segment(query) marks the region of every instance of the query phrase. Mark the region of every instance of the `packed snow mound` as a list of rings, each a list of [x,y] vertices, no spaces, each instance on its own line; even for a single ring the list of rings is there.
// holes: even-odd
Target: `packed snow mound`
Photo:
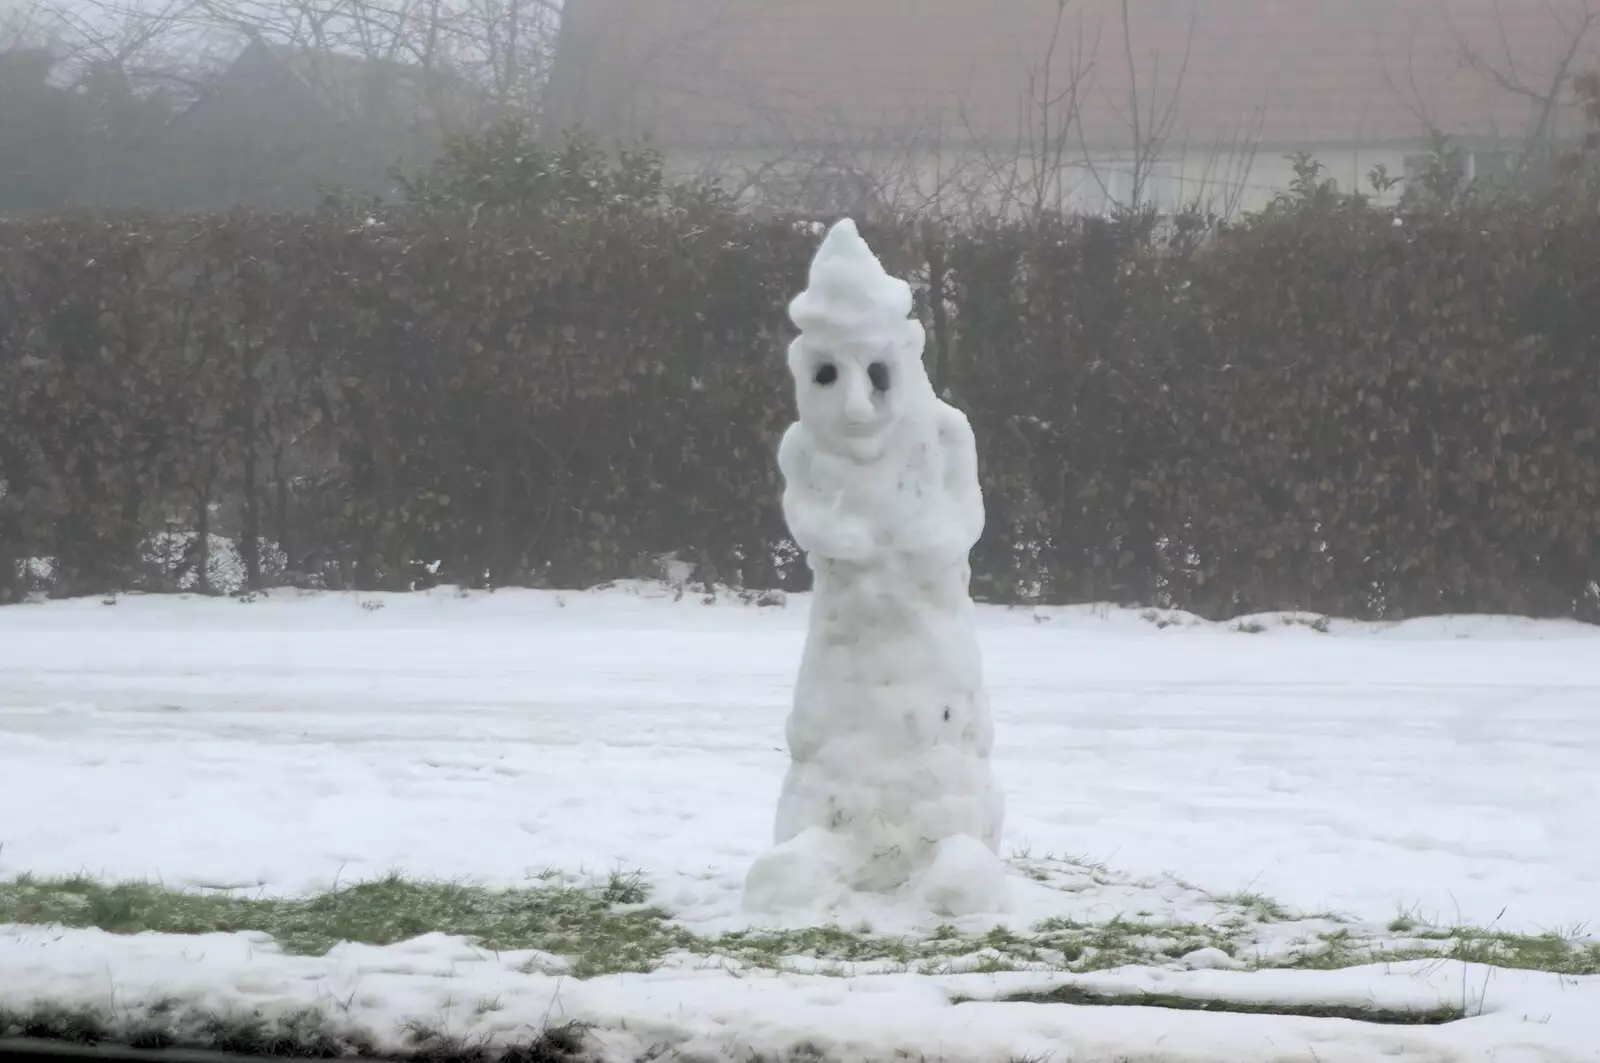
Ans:
[[[1263,1063],[1286,1060],[1356,1063],[1385,1059],[1461,1063],[1592,1060],[1600,1035],[1600,981],[1431,960],[1322,971],[1179,971],[1129,968],[1083,975],[1026,973],[849,976],[667,967],[662,970],[579,979],[527,969],[539,956],[524,950],[486,950],[464,939],[434,933],[389,946],[339,945],[320,957],[285,954],[249,934],[113,935],[97,930],[23,927],[0,937],[0,1010],[91,1016],[119,1038],[159,1031],[195,1047],[221,1048],[219,1035],[246,1023],[308,1048],[342,1042],[382,1055],[419,1058],[436,1044],[418,1034],[442,1034],[440,1047],[496,1057],[505,1047],[528,1047],[542,1031],[566,1027],[577,1042],[574,1058],[602,1063],[660,1056],[733,1063],[756,1059],[806,1058],[855,1063],[902,1058],[984,1063],[1008,1059],[1136,1059],[1153,1063]],[[1467,1017],[1443,1025],[1385,1024],[1289,1015],[1230,1014],[1224,1010],[1008,1002],[1065,988],[1126,997],[1147,994],[1263,1005],[1325,1005],[1428,1013],[1449,1004],[1467,1008]]]

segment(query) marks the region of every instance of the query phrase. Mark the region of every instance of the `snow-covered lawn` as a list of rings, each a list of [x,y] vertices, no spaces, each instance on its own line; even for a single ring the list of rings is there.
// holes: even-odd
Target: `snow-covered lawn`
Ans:
[[[458,1042],[525,1040],[563,1021],[596,1024],[584,1037],[619,1060],[656,1048],[745,1059],[813,1049],[829,1059],[1190,1059],[1600,1059],[1600,947],[1584,927],[1600,910],[1600,629],[1474,617],[1322,630],[1281,617],[1225,626],[1111,609],[981,612],[1014,879],[1014,911],[947,927],[878,905],[840,914],[836,930],[752,923],[738,909],[742,874],[766,846],[785,761],[782,728],[803,634],[805,599],[770,609],[642,585],[584,594],[278,596],[253,602],[136,598],[0,608],[0,923],[0,984],[0,1016],[93,1009],[122,1030],[253,1011],[270,1020],[317,1010],[322,1026],[392,1048],[422,1029]],[[1061,1003],[1062,986],[1167,1004],[1208,996],[1246,1007],[1304,1005],[1304,1016]],[[1445,1025],[1388,1025],[1328,1016],[1350,1008],[1469,1016]],[[235,933],[112,935],[90,927],[239,930]]]

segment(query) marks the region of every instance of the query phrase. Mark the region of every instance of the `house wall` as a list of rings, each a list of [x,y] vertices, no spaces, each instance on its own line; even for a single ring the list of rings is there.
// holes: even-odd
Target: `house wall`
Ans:
[[[667,152],[669,172],[676,176],[717,175],[728,189],[743,192],[751,203],[832,214],[868,209],[874,198],[906,209],[937,203],[950,210],[999,209],[1005,204],[1036,203],[1041,188],[1048,205],[1074,211],[1100,212],[1112,201],[1126,205],[1132,200],[1134,167],[1131,157],[1110,152],[1085,154],[1077,149],[1064,153],[1052,177],[1036,184],[1031,168],[976,149],[945,149],[939,153],[826,149]],[[1152,166],[1141,199],[1167,210],[1198,201],[1224,215],[1259,210],[1290,189],[1295,178],[1292,152],[1303,149],[1324,165],[1322,177],[1335,179],[1342,190],[1373,193],[1367,175],[1381,163],[1392,176],[1404,176],[1407,158],[1427,149],[1421,145],[1354,146],[1334,145],[1299,149],[1261,146],[1167,154]],[[1377,198],[1393,202],[1399,189]]]

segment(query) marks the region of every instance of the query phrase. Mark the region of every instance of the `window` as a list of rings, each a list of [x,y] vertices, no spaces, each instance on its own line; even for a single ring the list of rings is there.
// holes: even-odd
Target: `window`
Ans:
[[[1133,205],[1135,189],[1135,177],[1140,165],[1132,160],[1119,160],[1097,165],[1085,182],[1085,205],[1101,212],[1108,212],[1116,207],[1127,207]],[[1140,205],[1153,207],[1160,213],[1170,213],[1180,209],[1182,196],[1182,173],[1179,164],[1171,162],[1146,163],[1144,165],[1143,184],[1139,197]]]
[[[1462,152],[1440,156],[1432,152],[1419,152],[1406,155],[1403,160],[1404,176],[1408,184],[1419,183],[1436,167],[1454,167],[1460,170],[1459,183],[1464,185],[1475,180],[1494,181],[1509,176],[1514,160],[1513,152],[1492,150],[1486,151]]]
[[[1469,153],[1466,162],[1467,166],[1466,175],[1468,180],[1496,180],[1505,178],[1510,175],[1514,162],[1514,154],[1507,151],[1485,151]]]

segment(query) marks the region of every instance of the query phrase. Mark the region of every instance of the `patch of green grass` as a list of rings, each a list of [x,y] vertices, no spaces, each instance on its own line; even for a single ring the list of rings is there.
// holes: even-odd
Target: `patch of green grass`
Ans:
[[[1410,1025],[1437,1025],[1461,1019],[1465,1013],[1461,1008],[1445,1004],[1430,1010],[1388,1009],[1375,1007],[1312,1003],[1308,1004],[1274,1003],[1243,1000],[1231,1000],[1145,992],[1111,993],[1092,990],[1079,986],[1059,986],[1046,992],[1006,995],[995,999],[1006,1002],[1071,1004],[1082,1006],[1134,1006],[1244,1014],[1296,1016],[1322,1018],[1342,1018],[1372,1023]]]
[[[1025,968],[1086,971],[1140,963],[1162,964],[1204,947],[1234,951],[1226,930],[1197,924],[1121,919],[1092,923],[1050,919],[1028,930],[998,927],[974,936],[945,925],[923,939],[880,935],[867,928],[822,927],[793,930],[746,930],[706,938],[674,925],[665,911],[647,905],[648,892],[641,876],[615,876],[599,886],[575,887],[552,884],[527,889],[495,890],[461,884],[417,882],[395,875],[302,899],[248,897],[229,892],[183,892],[148,883],[105,884],[85,877],[43,879],[26,876],[0,884],[0,922],[100,928],[113,933],[157,932],[183,934],[254,932],[266,933],[287,953],[321,955],[340,942],[388,945],[433,932],[462,936],[490,951],[537,950],[566,959],[566,971],[577,977],[654,969],[673,950],[774,970],[808,959],[815,969],[872,964],[881,968],[943,973],[958,970],[995,971]]]
[[[932,938],[921,949],[909,939],[873,936],[834,926],[771,931],[757,930],[729,932],[707,942],[716,954],[735,958],[755,966],[776,967],[786,958],[798,957],[847,963],[874,961],[908,964],[931,953],[939,953],[946,942],[963,942],[961,938]]]
[[[1334,970],[1386,961],[1395,962],[1417,958],[1426,958],[1427,953],[1418,954],[1409,950],[1397,949],[1360,937],[1346,927],[1338,930],[1318,933],[1300,947],[1263,965],[1280,969],[1309,970]]]
[[[1080,972],[1109,969],[1132,964],[1166,964],[1201,949],[1214,948],[1232,956],[1236,945],[1223,928],[1192,923],[1136,919],[1115,916],[1106,922],[1084,923],[1063,919],[1049,919],[1036,925],[1032,938],[1037,945],[1057,953],[1064,959],[1064,969]]]
[[[1234,893],[1215,895],[1214,899],[1217,903],[1238,908],[1246,912],[1259,922],[1282,922],[1290,919],[1290,913],[1278,902],[1257,892],[1246,890],[1241,890]]]
[[[1413,937],[1435,947],[1430,953],[1445,958],[1512,969],[1543,971],[1576,976],[1600,975],[1600,943],[1584,940],[1581,929],[1565,933],[1520,934],[1466,927],[1455,927],[1446,929],[1424,929],[1413,932]]]
[[[1331,970],[1376,963],[1389,963],[1413,960],[1452,960],[1510,969],[1528,970],[1575,976],[1600,974],[1600,944],[1581,939],[1577,934],[1522,934],[1465,927],[1447,928],[1420,927],[1407,919],[1402,938],[1397,943],[1360,937],[1346,929],[1322,933],[1304,947],[1263,965],[1280,969]]]
[[[1140,963],[1164,964],[1202,948],[1213,947],[1231,954],[1233,943],[1217,929],[1192,924],[1116,919],[1103,923],[1082,923],[1061,919],[1046,920],[1025,931],[998,926],[982,934],[964,935],[947,925],[922,938],[876,936],[834,926],[793,930],[755,930],[736,932],[702,940],[698,948],[756,967],[781,968],[796,958],[835,964],[876,964],[885,968],[944,974],[957,970],[984,972],[1036,968],[1082,972]]]
[[[1473,928],[1439,928],[1406,914],[1383,928],[1352,923],[1333,913],[1304,917],[1255,892],[1212,895],[1193,889],[1183,903],[1188,920],[1159,917],[1160,903],[1128,903],[1130,885],[1099,865],[1060,861],[1032,865],[1082,911],[1097,908],[1096,889],[1127,907],[1121,915],[1047,919],[1030,927],[998,927],[975,934],[946,925],[917,937],[876,934],[868,927],[830,926],[788,930],[760,929],[702,936],[674,923],[668,913],[651,905],[644,876],[618,874],[594,885],[563,885],[557,875],[532,888],[499,890],[459,884],[411,881],[396,875],[302,899],[247,897],[234,892],[185,893],[146,883],[103,884],[85,877],[0,881],[0,923],[53,924],[128,933],[147,931],[186,934],[251,931],[269,934],[286,952],[319,955],[342,941],[389,945],[435,931],[463,937],[490,951],[534,950],[560,959],[530,961],[528,969],[553,969],[581,978],[655,969],[677,952],[696,962],[841,975],[893,971],[939,974],[963,971],[1044,970],[1083,973],[1125,966],[1169,966],[1202,949],[1216,949],[1244,969],[1328,969],[1415,959],[1450,959],[1574,975],[1600,974],[1600,945],[1578,933],[1527,935]]]
[[[695,943],[691,935],[670,925],[666,912],[643,905],[648,896],[641,877],[615,876],[601,886],[578,888],[555,885],[513,890],[494,890],[461,884],[416,882],[394,875],[302,899],[251,898],[223,892],[191,893],[140,882],[104,884],[85,877],[42,879],[25,876],[0,884],[0,923],[54,924],[70,927],[97,927],[112,933],[156,932],[182,934],[253,931],[270,935],[286,953],[321,955],[340,942],[391,944],[432,932],[464,936],[490,951],[537,950],[569,958],[574,976],[652,969],[667,951]]]

